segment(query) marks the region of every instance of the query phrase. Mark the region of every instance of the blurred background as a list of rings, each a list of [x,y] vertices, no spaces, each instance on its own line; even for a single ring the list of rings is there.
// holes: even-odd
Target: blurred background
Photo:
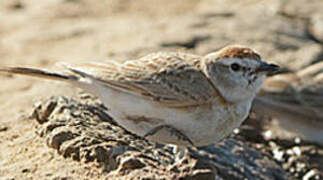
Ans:
[[[63,61],[74,62],[102,61],[112,59],[121,60],[137,58],[148,53],[163,50],[184,50],[202,55],[217,50],[225,45],[234,44],[246,45],[257,50],[262,56],[264,60],[279,63],[287,72],[297,71],[323,60],[323,0],[317,0],[194,0],[177,1],[171,0],[112,0],[106,1],[94,0],[0,0],[0,66],[21,66],[40,67],[55,70],[55,63]],[[0,74],[0,149],[6,149],[0,157],[0,161],[6,157],[6,165],[23,166],[15,163],[24,157],[20,155],[22,149],[30,145],[29,140],[35,136],[29,121],[20,121],[19,117],[30,112],[35,101],[51,95],[71,95],[75,94],[75,89],[65,84],[24,77]],[[30,152],[29,156],[35,156],[35,152]],[[1,129],[5,129],[6,133],[1,133]],[[31,163],[26,159],[25,163]]]
[[[323,37],[323,0],[245,0],[241,1],[229,0],[188,0],[184,1],[162,0],[142,0],[138,1],[118,0],[103,1],[99,0],[0,0],[0,66],[7,66],[19,65],[52,68],[59,61],[75,62],[98,61],[113,59],[123,59],[136,58],[148,53],[168,49],[183,49],[202,55],[214,51],[228,44],[240,44],[249,46],[260,52],[265,60],[276,62],[285,68],[292,70],[298,70],[323,59],[323,51],[322,47]],[[40,96],[42,91],[47,95],[51,93],[68,92],[65,85],[58,89],[56,85],[48,89],[51,83],[23,77],[7,78],[0,75],[2,85],[0,92],[1,110],[5,109],[10,105],[18,103],[26,105],[31,103],[30,98]],[[10,92],[11,100],[7,102],[8,92]]]

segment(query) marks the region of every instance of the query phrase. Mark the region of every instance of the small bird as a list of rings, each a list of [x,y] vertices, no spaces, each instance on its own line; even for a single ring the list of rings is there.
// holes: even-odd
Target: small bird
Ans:
[[[183,146],[201,146],[213,143],[227,136],[245,120],[249,113],[252,102],[262,85],[267,74],[278,70],[279,66],[262,61],[260,55],[253,50],[244,46],[232,45],[223,48],[216,52],[201,56],[180,52],[161,52],[150,54],[139,59],[120,62],[112,61],[105,63],[90,63],[75,65],[64,64],[69,71],[68,73],[56,73],[32,68],[14,67],[8,67],[0,68],[0,71],[65,81],[99,97],[108,108],[110,115],[122,126],[132,132],[155,142]]]

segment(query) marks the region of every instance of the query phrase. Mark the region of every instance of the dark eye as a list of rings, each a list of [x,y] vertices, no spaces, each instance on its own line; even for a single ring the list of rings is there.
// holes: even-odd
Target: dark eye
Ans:
[[[233,71],[239,71],[241,67],[240,66],[240,65],[236,63],[232,63],[234,64],[230,64],[232,65],[230,66]]]

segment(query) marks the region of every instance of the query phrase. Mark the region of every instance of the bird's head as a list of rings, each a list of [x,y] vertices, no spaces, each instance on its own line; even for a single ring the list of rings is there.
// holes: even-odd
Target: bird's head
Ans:
[[[268,74],[278,70],[279,66],[262,61],[261,57],[258,53],[251,49],[243,46],[231,45],[233,46],[228,46],[216,52],[208,54],[204,57],[204,71],[213,84],[218,90],[225,99],[230,102],[235,103],[246,100],[252,100],[260,89],[263,82],[265,78]]]

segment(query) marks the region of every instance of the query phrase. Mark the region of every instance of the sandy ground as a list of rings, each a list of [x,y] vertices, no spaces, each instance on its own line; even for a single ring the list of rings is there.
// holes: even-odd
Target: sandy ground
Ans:
[[[164,15],[175,16],[179,13],[193,10],[197,1],[191,1],[183,6],[168,0],[169,8],[165,9],[155,9],[147,0],[137,4],[123,1],[113,1],[102,5],[100,1],[65,1],[61,0],[41,1],[32,0],[26,1],[18,1],[6,0],[0,2],[0,66],[11,66],[16,65],[48,68],[52,69],[57,62],[64,61],[75,63],[106,59],[117,57],[121,59],[126,57],[123,53],[138,48],[151,46],[154,42],[150,42],[151,33],[157,34],[164,28],[155,27],[165,25],[167,18],[154,23],[154,17],[160,17]],[[53,82],[17,76],[11,76],[0,74],[0,128],[4,129],[0,131],[0,179],[53,179],[59,173],[60,177],[73,177],[73,179],[100,177],[99,173],[82,164],[69,160],[64,160],[61,156],[57,156],[55,151],[46,147],[45,142],[36,135],[34,127],[35,123],[23,117],[31,112],[33,104],[40,99],[54,95],[63,95],[72,96],[76,91],[74,87],[58,82]],[[143,16],[150,13],[150,17]],[[150,24],[158,24],[153,26]]]
[[[115,59],[136,58],[143,54],[164,48],[161,44],[166,40],[174,38],[180,41],[187,39],[187,35],[194,35],[196,31],[181,33],[181,26],[188,26],[192,21],[196,26],[201,25],[195,22],[201,11],[212,9],[209,1],[188,0],[187,2],[168,0],[152,2],[148,0],[135,1],[117,0],[110,1],[88,0],[49,0],[45,1],[33,0],[0,0],[0,66],[28,66],[55,69],[55,63],[63,61],[74,63]],[[55,95],[73,96],[77,90],[69,85],[62,83],[10,75],[0,74],[0,179],[54,179],[58,173],[68,178],[77,179],[86,177],[90,179],[101,177],[100,170],[96,170],[89,165],[83,164],[58,156],[54,150],[47,148],[45,141],[37,136],[35,129],[36,123],[28,119],[33,104],[43,98]],[[220,47],[233,41],[225,42],[224,36],[220,43],[214,47],[203,49],[197,48],[191,51],[203,53]],[[224,7],[234,11],[239,10],[228,6]],[[216,11],[221,14],[226,16],[225,11]],[[254,1],[245,1],[245,6]],[[214,9],[222,9],[218,7]],[[245,42],[249,44],[253,42]]]

